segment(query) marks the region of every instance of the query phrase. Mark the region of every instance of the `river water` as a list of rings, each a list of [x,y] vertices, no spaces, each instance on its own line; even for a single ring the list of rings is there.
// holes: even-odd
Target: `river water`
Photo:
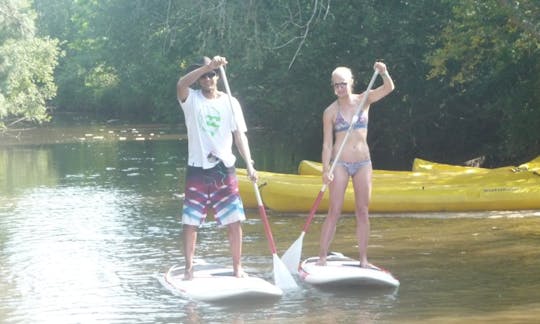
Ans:
[[[137,125],[97,125],[90,127],[52,128],[2,137],[0,147],[0,323],[261,323],[273,320],[283,323],[453,323],[476,322],[515,323],[536,322],[540,315],[540,211],[408,214],[373,214],[369,253],[370,261],[392,271],[402,284],[397,290],[365,289],[322,290],[300,283],[299,290],[287,291],[282,298],[265,302],[243,302],[212,304],[184,300],[166,287],[161,279],[169,267],[182,261],[180,211],[187,144],[181,128]],[[302,145],[294,146],[264,134],[250,137],[259,170],[293,172],[297,162],[304,158]],[[272,258],[257,211],[249,210],[244,229],[244,265],[251,274],[272,281]],[[225,231],[208,222],[200,232],[197,257],[229,266],[230,260]],[[280,255],[299,237],[306,216],[302,214],[282,214],[268,211],[275,241]],[[355,257],[354,219],[347,216],[340,222],[332,249]],[[304,257],[317,255],[318,234],[324,215],[317,215],[304,240]]]

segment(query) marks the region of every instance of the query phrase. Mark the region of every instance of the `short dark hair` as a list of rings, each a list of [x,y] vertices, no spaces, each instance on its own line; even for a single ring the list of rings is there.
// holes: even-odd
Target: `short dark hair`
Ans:
[[[208,57],[207,56],[203,56],[198,62],[191,65],[187,68],[187,73],[191,72],[196,69],[205,65],[208,65],[211,61],[212,60]],[[219,74],[219,70],[217,69],[213,70],[218,74]]]

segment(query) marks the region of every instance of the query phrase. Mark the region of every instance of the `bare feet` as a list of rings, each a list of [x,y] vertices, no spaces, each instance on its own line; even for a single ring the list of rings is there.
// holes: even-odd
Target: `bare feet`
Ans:
[[[381,270],[380,268],[370,263],[368,263],[362,264],[361,262],[360,267],[363,268],[375,270]]]
[[[234,276],[238,278],[244,278],[248,277],[248,274],[243,271],[243,269],[240,269],[234,272]]]
[[[193,269],[191,268],[185,268],[184,275],[183,281],[184,280],[192,280],[193,278]]]
[[[325,266],[327,265],[326,260],[326,258],[319,258],[319,259],[316,263],[317,266]]]

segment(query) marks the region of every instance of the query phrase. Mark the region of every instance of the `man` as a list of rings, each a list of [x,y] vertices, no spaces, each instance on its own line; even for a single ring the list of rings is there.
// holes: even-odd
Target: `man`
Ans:
[[[226,57],[217,56],[213,58],[204,57],[201,62],[190,67],[187,74],[180,78],[177,84],[177,98],[184,113],[188,136],[188,164],[186,172],[185,197],[182,216],[184,252],[186,262],[184,280],[191,280],[193,276],[192,264],[194,255],[198,228],[204,221],[209,207],[213,210],[215,219],[220,226],[226,226],[228,230],[228,238],[233,261],[234,275],[238,277],[246,276],[241,267],[242,235],[241,221],[246,219],[238,189],[238,185],[234,166],[236,158],[232,152],[233,141],[246,163],[248,175],[252,181],[256,181],[257,177],[252,161],[246,133],[247,129],[239,102],[234,97],[229,101],[228,95],[218,90],[217,83],[219,79],[219,67],[227,65]],[[200,89],[195,90],[190,87],[198,82]]]

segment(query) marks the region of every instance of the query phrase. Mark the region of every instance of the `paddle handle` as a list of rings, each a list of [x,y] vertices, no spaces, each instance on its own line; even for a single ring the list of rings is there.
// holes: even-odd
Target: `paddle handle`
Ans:
[[[361,102],[354,114],[351,122],[343,140],[334,158],[330,168],[328,172],[332,174],[341,155],[346,142],[353,128],[355,122],[355,118],[358,118],[358,114],[363,110],[366,102],[369,95],[369,92],[372,88],[379,72],[375,69]],[[304,234],[307,231],[314,217],[326,190],[328,184],[323,184],[311,209],[308,217],[304,225],[303,230]]]
[[[256,196],[259,212],[264,225],[265,233],[269,242],[269,246],[272,253],[276,255],[276,248],[275,244],[266,212],[260,193],[259,189],[256,182],[253,182],[254,192]],[[234,112],[232,98],[226,74],[223,66],[219,66],[220,72],[222,77],[228,97],[231,110],[234,116]]]
[[[221,76],[222,77],[228,98],[230,106],[233,116],[234,116],[234,111],[232,97],[227,78],[225,71],[222,65],[219,68]]]

